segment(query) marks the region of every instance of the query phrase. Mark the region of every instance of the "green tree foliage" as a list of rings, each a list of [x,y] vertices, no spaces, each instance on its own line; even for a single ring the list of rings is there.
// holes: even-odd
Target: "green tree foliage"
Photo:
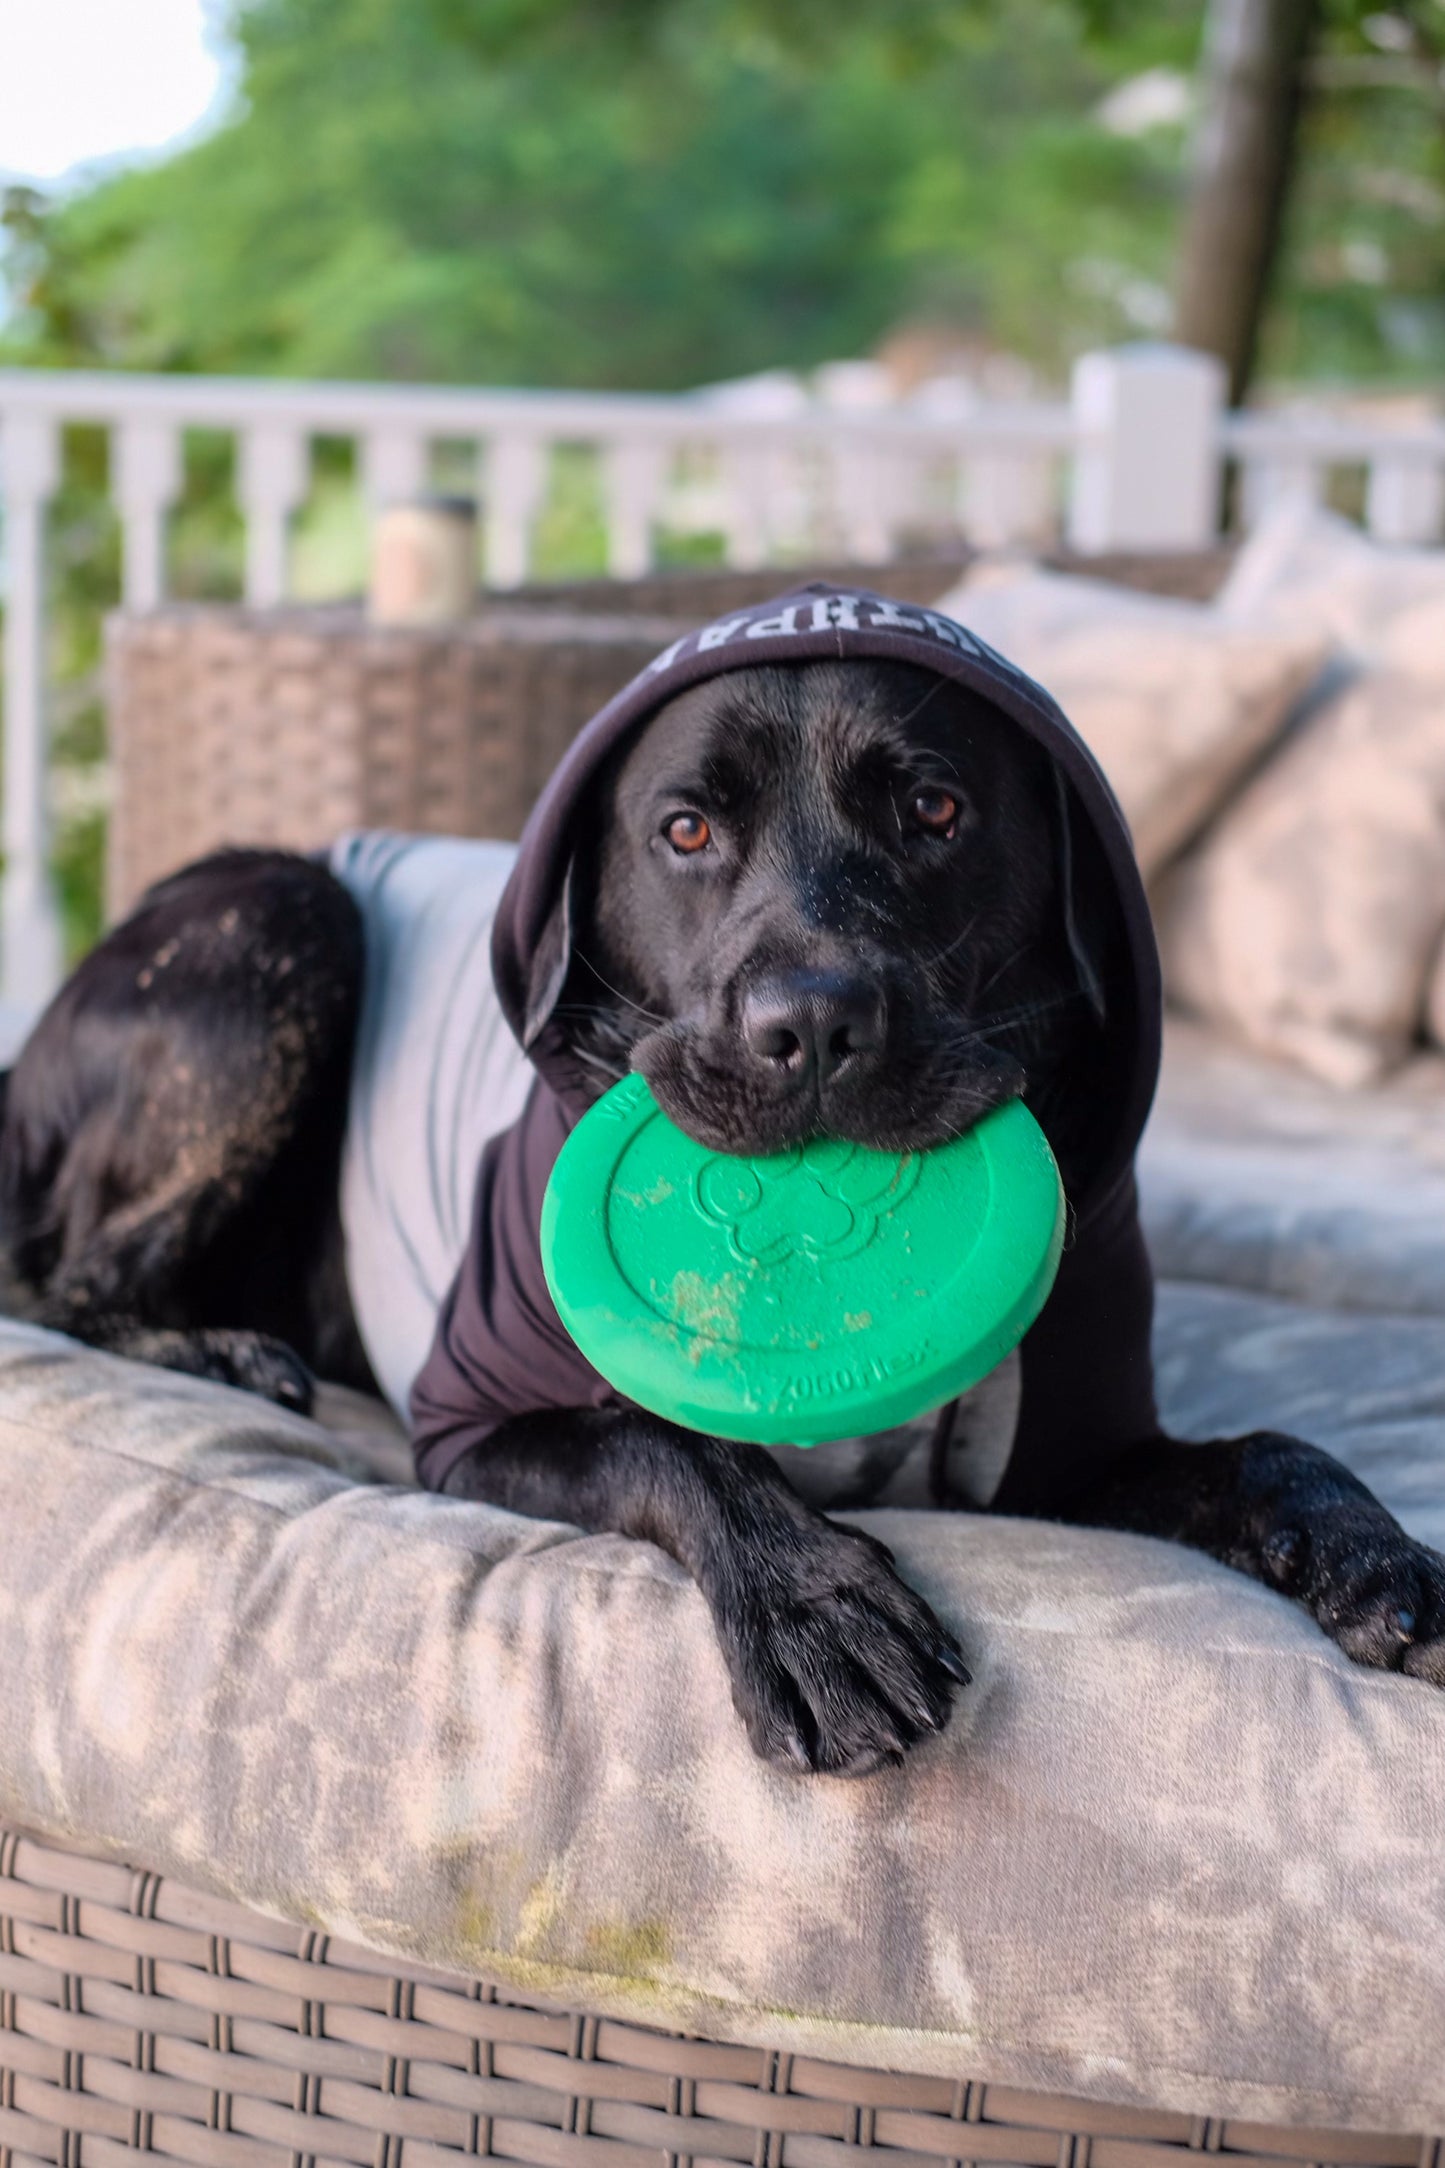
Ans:
[[[243,84],[229,125],[161,166],[119,175],[57,205],[15,190],[7,213],[11,315],[0,341],[16,358],[125,366],[553,384],[676,386],[777,363],[800,366],[865,348],[900,317],[928,314],[971,325],[1054,371],[1084,344],[1161,327],[1187,166],[1182,126],[1119,137],[1098,119],[1103,95],[1149,66],[1194,67],[1206,5],[1198,0],[662,0],[233,0]],[[1445,7],[1440,0],[1329,0],[1264,352],[1274,374],[1428,377],[1445,359]]]
[[[158,168],[126,173],[49,212],[32,202],[13,217],[12,284],[22,303],[13,338],[40,358],[145,367],[576,385],[677,386],[780,362],[802,365],[863,349],[902,316],[922,311],[966,321],[1054,366],[1082,342],[1133,330],[1128,296],[1165,277],[1179,165],[1177,134],[1124,140],[1092,118],[1099,98],[1127,70],[1163,59],[1188,65],[1196,33],[1195,0],[1163,0],[1127,35],[1091,25],[1074,0],[968,5],[875,0],[846,11],[814,0],[629,0],[586,8],[565,0],[251,0],[234,18],[244,59],[243,96],[229,126]]]
[[[1445,0],[1400,0],[1385,8],[1375,0],[1324,0],[1324,31],[1311,74],[1301,169],[1289,213],[1282,273],[1266,327],[1264,373],[1277,380],[1354,383],[1393,379],[1436,387],[1445,368]]]

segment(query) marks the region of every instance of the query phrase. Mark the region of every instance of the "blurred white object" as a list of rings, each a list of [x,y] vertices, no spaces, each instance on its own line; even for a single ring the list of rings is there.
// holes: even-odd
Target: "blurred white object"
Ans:
[[[1145,342],[1079,358],[1073,373],[1073,415],[1084,436],[1074,463],[1069,538],[1076,550],[1187,550],[1208,546],[1217,532],[1219,479],[1216,432],[1225,400],[1225,371],[1215,357],[1170,346]]]
[[[88,168],[191,140],[223,115],[239,71],[214,10],[202,0],[45,0],[42,6],[13,0],[0,8],[0,177],[50,183],[74,179]]]
[[[412,504],[389,505],[377,514],[374,524],[369,616],[378,626],[423,627],[456,622],[471,614],[477,586],[477,524],[475,507],[470,499],[431,499]]]
[[[1193,92],[1188,78],[1178,70],[1158,65],[1118,85],[1094,108],[1094,116],[1109,134],[1126,138],[1140,136],[1160,127],[1182,125],[1190,116]]]
[[[789,420],[806,411],[810,404],[809,394],[801,378],[791,371],[775,369],[704,385],[694,396],[716,412],[763,421]]]
[[[821,365],[813,372],[812,383],[815,397],[823,407],[840,412],[869,412],[891,407],[895,395],[892,377],[884,363],[868,360],[844,360]]]
[[[8,1000],[0,1000],[0,1070],[12,1066],[41,1013],[38,1008]]]

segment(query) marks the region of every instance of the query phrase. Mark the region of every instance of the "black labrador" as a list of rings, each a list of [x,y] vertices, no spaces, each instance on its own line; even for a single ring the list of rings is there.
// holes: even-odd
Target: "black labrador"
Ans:
[[[638,1067],[679,1124],[714,1148],[758,1152],[821,1132],[893,1149],[934,1144],[1020,1091],[1048,1134],[1069,1191],[1086,1173],[1116,1074],[1107,997],[1122,935],[1101,876],[1096,910],[1079,912],[1060,863],[1091,844],[1061,828],[1061,794],[1049,759],[973,695],[901,663],[854,660],[724,673],[673,698],[612,765],[575,845],[573,958],[556,1009],[598,1085]],[[165,880],[78,968],[39,1023],[7,1081],[0,1146],[0,1233],[15,1309],[99,1347],[242,1385],[304,1410],[314,1373],[365,1387],[372,1382],[346,1289],[337,1191],[352,1044],[365,960],[355,905],[321,864],[279,852],[226,851]],[[453,1493],[656,1541],[693,1571],[713,1608],[738,1704],[757,1750],[787,1766],[860,1774],[942,1727],[965,1670],[955,1640],[897,1576],[881,1544],[806,1507],[762,1450],[695,1436],[628,1407],[517,1416],[452,1474]],[[1415,1542],[1343,1466],[1299,1440],[1264,1434],[1187,1446],[1153,1435],[1042,1511],[1187,1542],[1299,1599],[1351,1657],[1445,1685],[1445,1559]]]

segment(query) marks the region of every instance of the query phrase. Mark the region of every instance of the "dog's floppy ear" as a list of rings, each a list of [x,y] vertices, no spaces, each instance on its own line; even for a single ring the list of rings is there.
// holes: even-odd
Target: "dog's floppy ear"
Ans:
[[[553,1014],[560,996],[572,961],[576,859],[569,860],[556,901],[544,927],[531,961],[522,1031],[522,1047],[529,1051]]]
[[[1106,1015],[1105,978],[1106,927],[1095,886],[1086,874],[1087,853],[1077,848],[1070,797],[1070,787],[1060,767],[1053,768],[1059,879],[1065,937],[1080,988],[1098,1024],[1103,1025]]]

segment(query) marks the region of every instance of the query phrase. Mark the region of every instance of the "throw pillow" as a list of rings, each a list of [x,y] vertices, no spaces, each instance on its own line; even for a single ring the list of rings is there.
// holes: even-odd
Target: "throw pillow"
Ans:
[[[1264,1051],[1282,1055],[1330,1082],[1350,1086],[1372,1081],[1404,1057],[1421,1026],[1431,959],[1445,923],[1445,684],[1387,664],[1361,672],[1249,785],[1212,834],[1162,884],[1155,898],[1166,983],[1176,998],[1209,1021],[1224,1024]]]
[[[1284,508],[1263,520],[1244,546],[1214,604],[1222,617],[1252,626],[1269,623],[1321,632],[1354,653],[1371,654],[1402,612],[1432,611],[1445,620],[1445,550],[1395,547],[1374,543],[1362,530],[1340,516],[1315,508]]]
[[[1211,606],[1136,593],[1099,581],[1030,568],[980,567],[937,605],[1035,676],[1057,699],[1104,768],[1130,823],[1145,877],[1155,872],[1195,834],[1236,781],[1278,734],[1294,702],[1318,674],[1328,643],[1316,631],[1227,621]]]

